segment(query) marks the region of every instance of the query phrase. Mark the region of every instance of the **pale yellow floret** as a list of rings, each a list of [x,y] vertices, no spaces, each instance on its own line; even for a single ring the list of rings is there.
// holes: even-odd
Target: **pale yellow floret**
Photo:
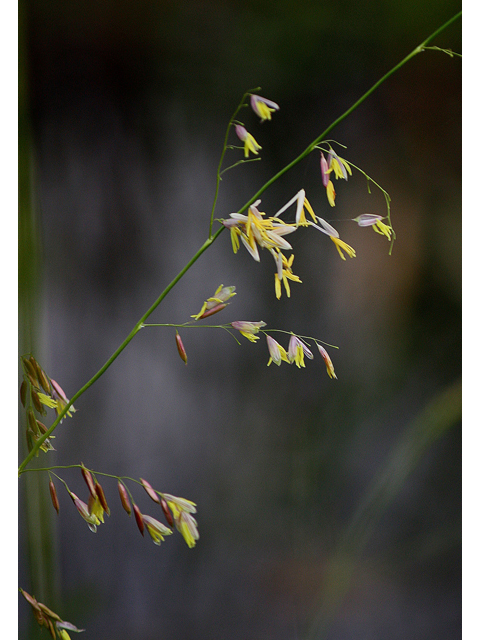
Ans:
[[[348,255],[352,258],[357,257],[354,249],[339,238],[335,238],[334,236],[330,236],[331,239],[335,244],[340,256],[343,260],[347,260],[346,259],[341,249],[345,250]]]
[[[373,226],[373,230],[378,233],[384,235],[388,238],[389,242],[391,240],[392,228],[381,221],[377,221]]]
[[[257,101],[257,108],[259,113],[262,120],[271,120],[271,114],[276,110],[271,108],[270,108],[264,103],[260,101]]]
[[[58,404],[58,402],[50,397],[40,392],[39,391],[38,396],[38,397],[41,403],[50,408],[57,408]]]
[[[247,133],[247,137],[245,138],[244,145],[244,153],[245,157],[249,158],[249,153],[250,151],[258,156],[258,151],[262,148],[257,142],[253,136],[249,133]]]
[[[331,180],[329,180],[329,181],[326,188],[327,198],[329,203],[333,208],[335,205],[335,195],[336,195],[335,191],[334,186]]]
[[[302,282],[298,276],[293,273],[291,268],[293,263],[294,257],[293,253],[288,259],[280,252],[279,252],[282,262],[281,276],[278,272],[278,270],[275,274],[275,291],[277,299],[280,299],[281,295],[281,286],[282,281],[287,295],[287,297],[290,297],[290,286],[288,280],[301,283]]]

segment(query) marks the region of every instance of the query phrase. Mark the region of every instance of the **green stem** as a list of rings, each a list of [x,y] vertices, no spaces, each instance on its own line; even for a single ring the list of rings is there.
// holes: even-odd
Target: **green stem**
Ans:
[[[365,93],[348,109],[332,123],[311,143],[307,147],[303,152],[283,168],[260,188],[257,192],[237,213],[242,213],[270,186],[299,162],[313,151],[316,146],[339,124],[356,109],[382,84],[392,75],[402,67],[412,58],[423,51],[425,46],[435,37],[449,26],[461,16],[461,11],[440,27],[388,72]]]
[[[38,439],[30,452],[19,466],[18,473],[22,474],[26,466],[39,450],[41,445],[52,433],[73,403],[105,372],[143,326],[144,322],[162,301],[169,292],[197,260],[217,238],[226,227],[222,226],[212,235],[213,218],[219,189],[221,167],[226,150],[229,131],[235,117],[244,104],[245,97],[252,92],[246,92],[228,124],[222,153],[217,172],[216,188],[210,220],[210,226],[209,237],[186,265],[164,290],[153,304],[137,323],[126,338],[98,372],[74,395],[45,434]],[[423,51],[425,46],[435,37],[461,16],[461,11],[433,33],[377,82],[360,98],[317,137],[306,149],[262,186],[257,192],[237,213],[243,213],[264,191],[314,150],[315,146],[320,143],[325,136],[351,113],[384,82],[414,56]]]
[[[237,108],[231,117],[227,127],[222,151],[216,175],[216,186],[210,219],[209,232],[209,238],[212,238],[212,230],[214,219],[214,214],[218,197],[219,189],[221,178],[223,160],[228,146],[228,138],[231,127],[239,111],[245,104],[245,100],[248,95],[259,90],[261,88],[256,88],[246,92],[243,96]]]
[[[73,403],[103,374],[126,347],[142,327],[144,322],[158,306],[169,292],[197,260],[216,239],[223,229],[223,226],[211,237],[207,239],[201,247],[184,267],[163,291],[157,299],[135,325],[126,338],[101,368],[71,399],[58,416],[50,428],[36,442],[32,449],[20,465],[18,471],[19,475],[23,472],[26,466],[35,455],[42,444],[52,433]]]

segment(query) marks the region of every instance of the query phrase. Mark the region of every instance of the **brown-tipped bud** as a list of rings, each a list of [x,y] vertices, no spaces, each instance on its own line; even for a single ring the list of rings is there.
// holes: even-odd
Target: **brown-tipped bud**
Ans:
[[[119,480],[118,483],[118,489],[121,502],[122,506],[129,516],[130,515],[132,510],[130,500],[126,489],[124,485]]]
[[[45,388],[44,384],[42,383],[47,381],[47,386],[50,386],[45,375],[45,373],[41,366],[38,363],[33,356],[30,356],[29,360],[35,370],[35,374],[38,380],[47,393],[49,393],[49,389]],[[43,378],[43,382],[42,381]]]
[[[95,486],[96,494],[99,500],[102,507],[109,517],[110,515],[110,511],[102,486],[97,482],[96,481]]]
[[[37,377],[36,373],[35,368],[29,359],[23,358],[23,363],[26,371],[30,380],[31,380],[32,384],[38,388],[40,386]]]
[[[160,500],[157,494],[149,482],[148,482],[142,478],[140,478],[142,484],[147,493],[152,500],[157,503],[160,504]]]
[[[203,319],[215,314],[219,312],[224,309],[227,305],[225,303],[221,303],[211,308],[206,310],[200,317],[199,319]]]
[[[31,391],[31,396],[33,404],[36,410],[42,415],[46,413],[37,393],[33,388]]]
[[[47,617],[46,619],[48,628],[53,639],[54,640],[56,640],[57,636],[56,632],[55,627],[51,618]]]
[[[40,435],[40,433],[36,418],[34,413],[32,409],[29,409],[27,413],[29,427],[34,434],[39,435]]]
[[[57,494],[55,486],[52,480],[50,480],[49,485],[50,493],[53,506],[58,514],[59,514],[59,503]]]
[[[32,596],[22,589],[20,587],[20,592],[33,608],[39,611],[40,609],[39,604],[36,599],[36,598]]]
[[[44,604],[39,602],[38,605],[44,614],[50,618],[57,621],[62,622],[61,618],[56,613],[51,610],[45,605]]]
[[[40,626],[48,626],[47,618],[44,616],[40,609],[38,609],[34,608],[33,610],[34,616],[37,622]]]
[[[38,420],[37,419],[37,424],[43,436],[48,430],[48,428],[43,423]],[[53,435],[52,437],[54,437]]]
[[[27,389],[27,385],[25,381],[26,380],[23,380],[20,387],[20,399],[23,406],[25,407],[26,397]]]
[[[177,331],[175,336],[178,352],[181,358],[186,365],[187,363],[187,355],[181,338]]]
[[[27,448],[30,453],[33,447],[33,442],[32,433],[30,429],[31,428],[27,428],[26,432]]]
[[[82,465],[81,470],[81,472],[87,485],[91,495],[95,498],[96,497],[95,484],[92,476],[90,472]]]
[[[162,497],[160,504],[166,519],[169,525],[172,527],[174,526],[174,520],[171,513],[167,503],[165,499],[163,498]]]
[[[133,509],[135,517],[136,522],[141,534],[144,535],[144,522],[140,510],[136,504],[134,502],[133,507]]]
[[[45,392],[49,395],[51,394],[51,387],[47,377],[44,372],[40,367],[38,367],[37,372],[37,376],[40,383]]]

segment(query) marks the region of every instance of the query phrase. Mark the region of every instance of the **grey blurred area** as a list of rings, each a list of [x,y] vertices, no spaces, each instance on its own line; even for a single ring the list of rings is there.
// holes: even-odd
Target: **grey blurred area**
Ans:
[[[77,413],[56,430],[54,464],[79,464],[111,474],[146,478],[156,489],[196,501],[201,540],[190,550],[177,533],[156,548],[121,508],[113,478],[101,480],[112,514],[93,536],[58,482],[61,510],[57,523],[58,611],[93,640],[168,640],[395,639],[450,640],[461,635],[461,438],[456,388],[461,372],[461,272],[460,61],[432,51],[417,56],[330,135],[348,148],[342,154],[380,183],[392,196],[392,220],[397,236],[391,256],[387,239],[348,220],[362,213],[384,213],[384,197],[359,174],[336,184],[336,207],[329,208],[321,182],[318,154],[313,154],[262,195],[261,210],[273,214],[302,187],[317,214],[328,219],[358,254],[342,262],[328,237],[303,228],[293,235],[294,271],[303,280],[278,302],[274,290],[274,261],[264,252],[257,264],[243,248],[234,256],[227,231],[204,254],[152,315],[151,323],[185,323],[221,283],[238,288],[229,306],[209,324],[251,319],[328,342],[338,380],[330,380],[319,355],[304,368],[269,366],[266,341],[237,343],[224,330],[182,329],[189,365],[179,359],[172,328],[145,327],[98,382],[76,402]],[[215,217],[233,213],[392,66],[461,8],[458,2],[346,2],[341,6],[310,1],[132,2],[30,0],[24,4],[35,195],[42,251],[40,331],[45,370],[72,396],[103,365],[145,311],[207,238],[217,167],[227,122],[245,91],[257,87],[282,108],[263,125],[247,108],[240,117],[262,146],[262,161],[235,168],[223,176]],[[162,520],[161,512],[140,487],[129,484],[141,511]],[[457,23],[433,44],[459,51],[462,37]],[[78,469],[58,472],[84,500],[88,494]],[[26,562],[20,561],[20,579],[32,580]],[[20,628],[26,638],[26,611],[22,602]],[[241,151],[229,151],[227,165],[241,158]]]

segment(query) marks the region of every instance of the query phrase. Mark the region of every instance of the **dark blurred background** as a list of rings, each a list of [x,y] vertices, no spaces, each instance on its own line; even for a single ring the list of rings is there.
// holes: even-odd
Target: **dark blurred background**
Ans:
[[[58,483],[62,511],[57,519],[46,497],[47,477],[27,473],[21,486],[20,584],[96,640],[180,640],[395,639],[450,640],[461,635],[461,510],[459,388],[461,365],[461,165],[461,61],[428,50],[409,62],[330,135],[348,148],[343,155],[371,175],[392,196],[392,221],[398,237],[390,257],[387,239],[344,219],[386,209],[381,192],[369,192],[361,174],[336,184],[337,206],[329,208],[314,154],[262,195],[262,211],[274,212],[303,187],[317,214],[331,220],[358,256],[343,262],[326,236],[301,230],[293,236],[295,270],[304,284],[292,284],[292,296],[276,301],[273,283],[274,263],[266,253],[257,265],[243,248],[233,256],[228,233],[222,234],[154,313],[151,322],[184,322],[221,283],[236,286],[238,294],[217,321],[264,320],[270,326],[317,337],[341,347],[330,351],[339,380],[329,380],[319,356],[304,369],[268,367],[265,342],[236,344],[224,331],[182,331],[189,366],[177,357],[173,329],[143,329],[103,377],[76,404],[77,414],[56,429],[55,454],[40,457],[36,464],[83,464],[106,473],[147,478],[157,489],[196,501],[201,539],[192,551],[177,534],[158,547],[142,536],[120,507],[114,479],[102,482],[113,513],[93,536]],[[31,351],[70,397],[101,367],[141,316],[207,237],[216,170],[227,121],[245,91],[261,85],[261,94],[281,104],[272,121],[261,124],[247,109],[239,116],[263,147],[262,160],[225,173],[216,214],[219,218],[239,209],[267,179],[291,160],[397,62],[461,8],[456,0],[321,3],[307,0],[163,1],[22,0],[20,9],[20,341],[23,352]],[[461,51],[459,20],[431,44]],[[20,603],[20,637],[37,638],[26,603]],[[86,500],[86,488],[77,469],[61,472],[71,489]],[[144,493],[132,487],[141,510],[161,519],[160,512]]]

